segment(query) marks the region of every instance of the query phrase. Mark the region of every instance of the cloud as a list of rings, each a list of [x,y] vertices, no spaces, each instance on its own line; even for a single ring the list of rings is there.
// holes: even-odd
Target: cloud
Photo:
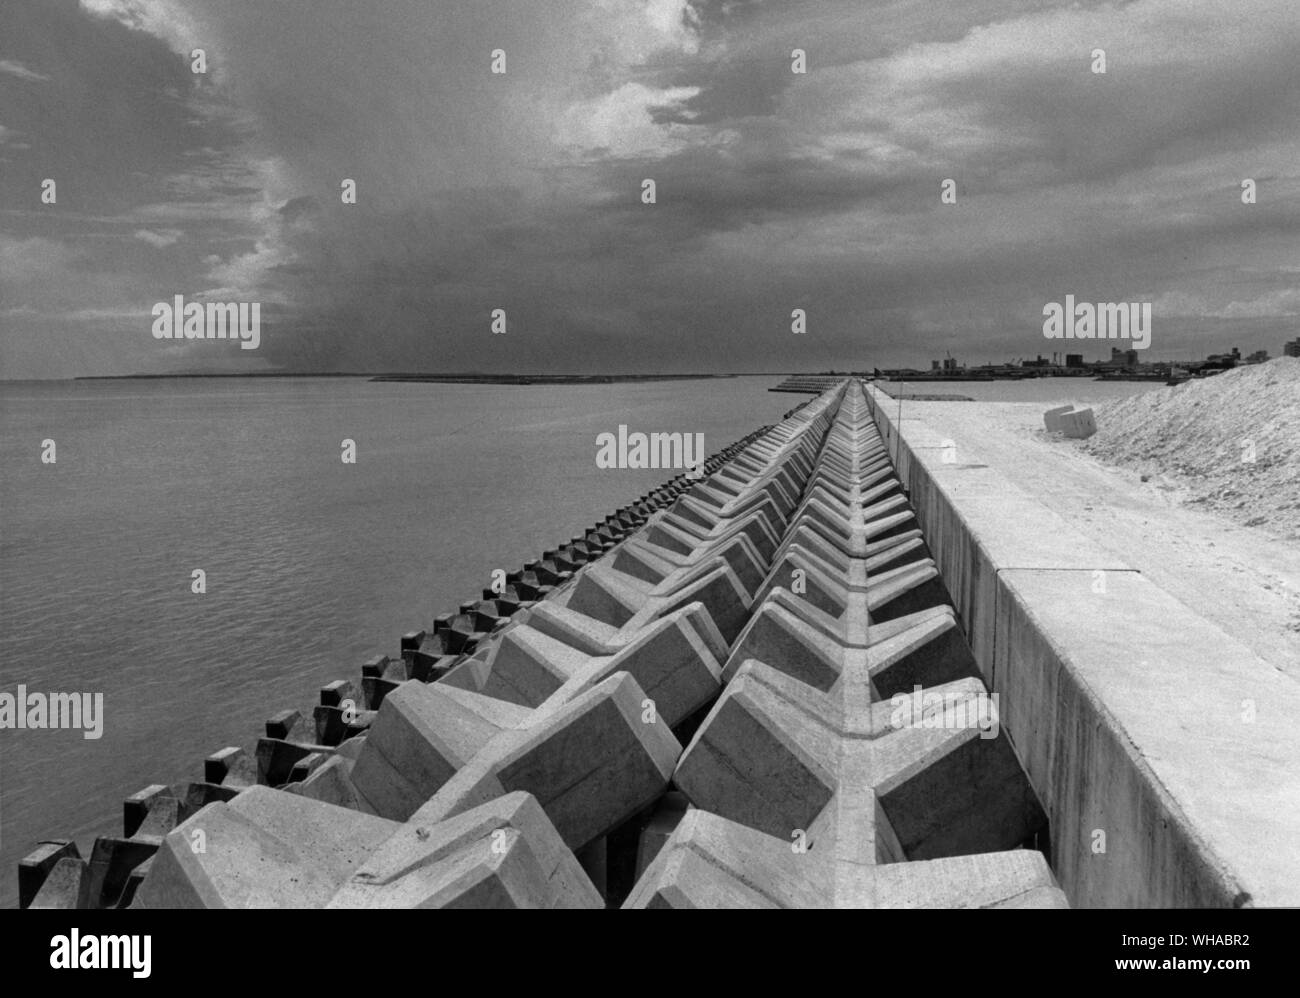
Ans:
[[[628,82],[618,89],[590,99],[573,103],[558,116],[555,139],[559,146],[572,149],[579,155],[595,153],[616,157],[655,157],[680,148],[691,140],[689,128],[675,122],[666,125],[656,122],[656,112],[683,112],[683,104],[699,92],[698,88],[684,87],[655,89],[638,82]]]
[[[152,35],[166,42],[178,53],[188,55],[202,34],[196,25],[191,8],[177,0],[79,0],[81,8],[93,16],[113,20],[132,30]]]
[[[48,82],[51,77],[35,72],[15,60],[4,59],[0,61],[0,73],[5,73],[30,82]]]
[[[84,322],[97,324],[126,322],[140,327],[150,314],[151,304],[138,306],[82,308],[46,314],[45,318],[80,323]]]
[[[77,254],[72,248],[60,241],[43,237],[16,239],[0,234],[0,287],[12,291],[31,279],[49,274],[68,271],[77,259]]]
[[[1249,169],[1293,177],[1294,132],[1276,137],[1275,105],[1252,100],[1261,91],[1292,92],[1297,77],[1281,57],[1298,33],[1277,3],[1247,0],[1239,32],[1225,40],[1217,13],[1159,0],[1121,6],[978,5],[966,24],[901,3],[868,25],[858,4],[831,4],[804,22],[769,4],[737,8],[665,5],[657,21],[631,4],[597,3],[577,23],[599,26],[584,37],[591,58],[575,62],[562,44],[549,51],[548,67],[582,66],[582,72],[528,75],[524,94],[503,83],[483,115],[458,66],[435,89],[471,95],[464,113],[485,145],[473,155],[490,166],[476,179],[445,168],[426,180],[395,154],[412,186],[361,221],[325,207],[270,273],[290,300],[311,303],[276,341],[286,361],[481,364],[481,318],[493,302],[510,302],[526,334],[500,363],[694,364],[710,355],[700,331],[735,344],[750,329],[781,331],[794,303],[806,304],[828,356],[844,356],[876,316],[899,328],[995,338],[1019,355],[1040,332],[1042,302],[1073,287],[1108,300],[1180,285],[1174,247],[1192,248],[1201,265],[1269,244],[1260,223],[1293,232],[1294,220],[1274,209],[1251,220],[1233,212],[1242,138],[1253,151]],[[786,366],[806,360],[776,335],[762,334],[759,354]],[[791,37],[808,50],[811,69],[803,78],[789,72]],[[957,178],[960,206],[944,210],[938,200],[939,180]],[[643,177],[656,178],[659,203],[646,207],[637,196]],[[1089,72],[1094,47],[1108,49],[1108,75]],[[488,44],[460,34],[471,50]],[[408,118],[398,96],[393,118]]]
[[[28,270],[5,304],[47,307],[51,315],[120,308],[176,292],[267,302],[276,327],[258,355],[286,368],[651,369],[894,365],[976,349],[982,360],[1041,353],[1041,305],[1070,292],[1084,300],[1157,300],[1164,342],[1206,353],[1229,327],[1272,337],[1296,312],[1287,262],[1300,235],[1300,139],[1292,110],[1300,101],[1300,30],[1292,0],[1081,2],[1061,0],[783,4],[719,0],[483,0],[468,4],[203,0],[82,0],[80,7],[43,6],[34,36],[68,39],[66,64],[36,43],[12,47],[13,56],[51,73],[47,116],[7,108],[1,140],[37,136],[68,205],[0,214],[12,237],[79,247],[51,279]],[[5,205],[31,202],[32,176],[0,172]],[[486,318],[496,306],[509,310],[510,335],[486,339]],[[189,73],[189,48],[204,47],[214,73]],[[808,309],[809,336],[791,339],[791,308]],[[1258,204],[1240,202],[1241,178],[1258,180]],[[489,52],[506,49],[509,72],[491,74]],[[1107,74],[1090,72],[1092,49],[1107,50]],[[808,73],[791,73],[793,47],[807,51]],[[956,181],[957,204],[939,202],[943,179]],[[657,203],[640,202],[645,177],[657,181]],[[339,198],[343,178],[357,182],[357,204]]]
[[[1300,289],[1290,288],[1264,290],[1252,298],[1213,301],[1204,295],[1190,292],[1172,292],[1162,295],[1153,302],[1153,313],[1163,317],[1250,319],[1286,318],[1300,315]]]
[[[145,229],[138,229],[133,234],[134,238],[141,240],[156,248],[163,248],[173,245],[181,239],[184,234],[179,230],[174,229],[157,232]]]

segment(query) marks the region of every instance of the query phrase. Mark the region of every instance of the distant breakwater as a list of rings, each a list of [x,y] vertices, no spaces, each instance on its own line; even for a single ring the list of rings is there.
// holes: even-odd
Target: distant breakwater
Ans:
[[[369,379],[376,382],[419,382],[461,384],[504,385],[575,385],[652,382],[660,381],[701,380],[735,377],[732,375],[695,374],[667,375],[483,375],[402,374],[398,375],[378,375]]]
[[[365,378],[374,382],[426,382],[459,384],[514,385],[542,384],[546,385],[599,384],[721,379],[738,377],[738,374],[659,374],[589,375],[567,374],[552,375],[532,374],[453,374],[350,372],[247,371],[243,372],[215,372],[141,373],[125,375],[99,375],[81,376],[71,379],[78,381],[101,380],[134,380],[264,378]]]

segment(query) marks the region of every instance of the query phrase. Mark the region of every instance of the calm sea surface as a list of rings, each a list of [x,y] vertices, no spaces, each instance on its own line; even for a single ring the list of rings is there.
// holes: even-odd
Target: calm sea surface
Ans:
[[[396,653],[399,636],[480,592],[494,568],[514,569],[673,475],[666,471],[600,470],[595,466],[596,434],[628,430],[702,432],[710,454],[807,398],[767,392],[779,377],[572,387],[524,387],[373,383],[358,379],[150,380],[0,384],[0,690],[103,693],[104,736],[89,741],[78,731],[0,731],[0,906],[16,904],[16,862],[42,837],[75,837],[86,855],[95,834],[120,833],[121,799],[147,784],[202,778],[202,757],[225,745],[247,745],[275,710],[307,705],[327,680],[356,677],[360,663],[375,652]],[[1049,399],[1087,401],[1145,390],[1151,386],[1068,381],[915,387],[1034,402],[1046,385]],[[339,460],[345,437],[356,441],[356,465]],[[191,572],[205,570],[207,593],[191,593]],[[39,460],[44,439],[56,441],[56,464]]]

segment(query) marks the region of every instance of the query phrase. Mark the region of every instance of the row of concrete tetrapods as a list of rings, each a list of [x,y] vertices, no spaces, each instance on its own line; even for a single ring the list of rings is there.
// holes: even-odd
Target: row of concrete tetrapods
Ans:
[[[836,386],[844,380],[842,377],[829,375],[792,375],[768,391],[779,392],[806,393],[817,395]]]
[[[337,685],[323,721],[339,738],[297,743],[287,718],[252,760],[213,757],[205,784],[127,800],[140,822],[122,842],[139,841],[150,855],[118,865],[119,889],[69,853],[27,865],[36,903],[114,903],[146,907],[684,907],[1064,906],[1043,854],[1046,819],[1004,733],[976,710],[985,690],[856,381],[834,387],[733,451],[616,542],[489,627],[469,632],[455,649],[428,634],[405,637],[401,672],[369,666],[362,710]]]

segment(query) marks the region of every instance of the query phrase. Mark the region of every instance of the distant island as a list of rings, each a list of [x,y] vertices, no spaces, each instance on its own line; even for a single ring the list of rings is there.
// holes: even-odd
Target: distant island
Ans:
[[[348,372],[263,372],[215,373],[146,373],[123,375],[78,376],[72,380],[185,379],[200,378],[363,378],[377,382],[417,382],[469,384],[526,385],[533,384],[552,385],[591,384],[729,378],[738,376],[733,374],[626,374],[604,375],[556,374],[490,374],[476,373],[454,374]]]

